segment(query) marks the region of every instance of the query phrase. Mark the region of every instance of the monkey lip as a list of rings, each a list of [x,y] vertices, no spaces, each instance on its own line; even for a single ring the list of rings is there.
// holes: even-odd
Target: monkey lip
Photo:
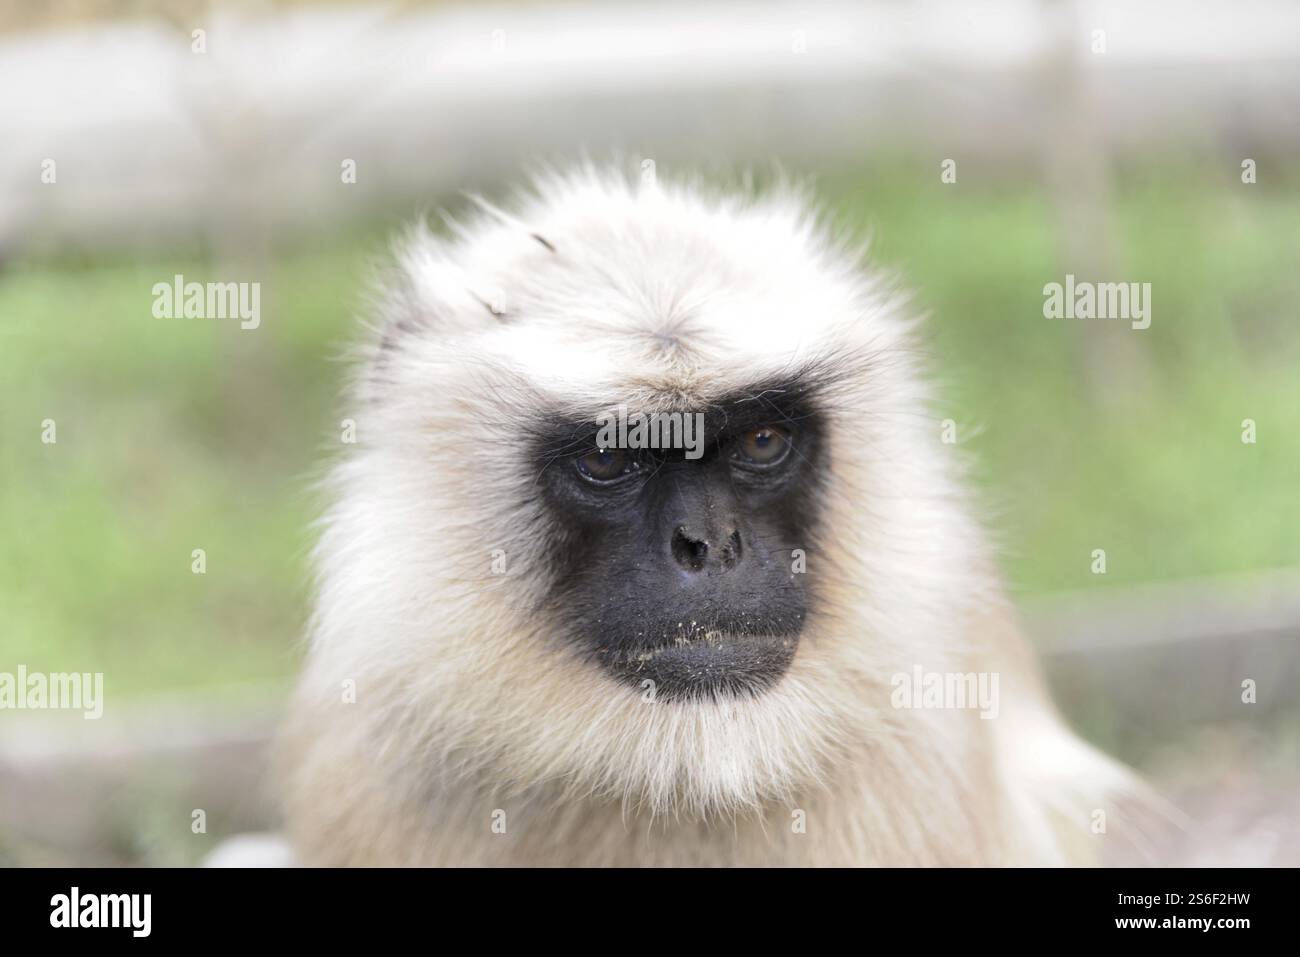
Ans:
[[[715,696],[725,692],[754,694],[773,686],[784,674],[794,657],[798,643],[798,634],[744,634],[722,629],[681,629],[665,643],[606,656],[602,659],[605,666],[615,677],[657,697],[672,699]]]

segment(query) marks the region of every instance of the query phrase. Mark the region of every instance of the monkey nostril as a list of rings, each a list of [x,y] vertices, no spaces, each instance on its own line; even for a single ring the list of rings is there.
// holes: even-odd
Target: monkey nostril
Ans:
[[[673,557],[681,567],[694,572],[702,571],[711,563],[725,570],[732,570],[740,562],[742,553],[741,537],[738,530],[733,530],[720,547],[713,547],[709,541],[692,534],[686,526],[679,526],[674,532],[671,544]]]
[[[742,551],[741,537],[738,530],[733,530],[723,546],[720,556],[720,560],[724,569],[733,569],[740,562]]]
[[[698,571],[702,570],[706,562],[709,550],[709,543],[705,540],[694,537],[688,531],[685,526],[679,526],[674,532],[671,544],[672,555],[680,566],[692,571]]]

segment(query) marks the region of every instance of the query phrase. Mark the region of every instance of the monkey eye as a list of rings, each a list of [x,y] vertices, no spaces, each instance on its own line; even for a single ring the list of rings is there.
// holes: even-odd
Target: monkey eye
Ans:
[[[588,480],[598,483],[607,483],[615,481],[627,475],[638,467],[636,459],[623,450],[615,449],[603,449],[589,453],[578,458],[575,463],[577,470]]]
[[[766,426],[750,431],[741,436],[737,444],[734,456],[742,462],[755,466],[768,467],[775,465],[784,460],[789,453],[791,445],[788,434],[783,430],[774,426]]]

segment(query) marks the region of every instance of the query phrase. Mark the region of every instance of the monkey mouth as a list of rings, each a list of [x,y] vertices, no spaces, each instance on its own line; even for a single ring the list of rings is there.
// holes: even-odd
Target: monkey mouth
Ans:
[[[649,700],[685,700],[717,697],[728,694],[751,695],[762,693],[776,684],[789,668],[797,649],[799,634],[752,634],[720,629],[683,626],[662,643],[651,646],[601,654],[601,662],[613,676],[635,687]]]

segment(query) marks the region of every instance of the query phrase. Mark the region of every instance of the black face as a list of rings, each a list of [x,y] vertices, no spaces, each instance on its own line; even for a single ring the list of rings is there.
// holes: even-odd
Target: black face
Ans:
[[[684,449],[596,449],[596,417],[554,423],[538,443],[538,466],[548,508],[561,533],[555,538],[553,607],[579,651],[622,680],[642,690],[649,679],[658,698],[677,699],[727,692],[757,693],[779,681],[793,659],[809,607],[804,564],[814,551],[820,478],[826,456],[823,426],[808,394],[789,386],[754,390],[706,409],[680,409],[704,414],[704,455],[687,459]]]

